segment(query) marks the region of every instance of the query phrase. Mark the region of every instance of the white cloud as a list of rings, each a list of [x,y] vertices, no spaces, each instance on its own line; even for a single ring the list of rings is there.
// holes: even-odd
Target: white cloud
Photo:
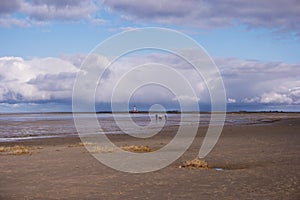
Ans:
[[[31,24],[30,20],[26,19],[20,19],[5,17],[7,18],[0,18],[0,26],[7,27],[15,27],[13,26],[20,27],[30,27],[31,25]]]
[[[4,102],[17,101],[21,101],[54,100],[68,98],[70,97],[72,82],[78,70],[77,68],[68,62],[57,58],[49,58],[41,59],[25,60],[19,57],[0,57],[0,77],[1,81],[0,86],[0,101]]]
[[[242,103],[247,103],[245,104],[252,103],[259,103],[260,102],[260,98],[256,97],[252,97],[254,98],[246,98],[241,100]]]
[[[299,102],[300,96],[298,92],[300,84],[299,78],[300,70],[300,64],[291,64],[279,62],[263,62],[255,60],[246,60],[231,58],[226,59],[215,59],[215,60],[221,71],[225,84],[227,95],[233,97],[239,101],[245,103],[262,103],[295,104]]]
[[[289,104],[293,103],[293,100],[285,94],[281,94],[273,92],[269,93],[266,93],[262,94],[261,99],[261,103],[274,103],[285,104]]]
[[[230,103],[236,103],[236,99],[232,98],[228,98],[227,102]]]

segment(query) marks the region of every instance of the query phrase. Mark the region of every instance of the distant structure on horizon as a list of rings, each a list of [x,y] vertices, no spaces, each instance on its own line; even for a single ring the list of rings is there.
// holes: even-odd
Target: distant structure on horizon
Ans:
[[[132,113],[137,113],[138,111],[136,105],[134,105],[133,108]]]

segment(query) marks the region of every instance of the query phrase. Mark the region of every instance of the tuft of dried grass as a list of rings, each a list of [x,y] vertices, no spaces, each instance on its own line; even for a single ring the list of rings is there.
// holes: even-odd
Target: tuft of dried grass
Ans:
[[[148,146],[139,145],[141,146],[139,146],[133,145],[129,145],[131,146],[122,146],[121,149],[125,150],[123,151],[136,152],[140,152],[138,153],[146,152],[150,152],[154,151]]]
[[[91,153],[110,153],[114,152],[119,151],[119,148],[117,147],[100,146],[95,143],[84,142],[80,142],[80,143],[68,145],[68,147],[76,147],[89,146],[91,150]],[[123,146],[119,147],[123,150],[126,151],[139,153],[146,152],[150,152],[154,151],[148,146],[139,145],[131,145],[129,146]]]
[[[28,147],[21,145],[14,145],[16,146],[6,147],[0,147],[0,153],[8,154],[13,155],[31,154],[31,153]]]
[[[190,161],[186,161],[182,164],[184,165],[180,165],[179,168],[185,168],[200,169],[208,169],[209,167],[208,168],[208,163],[204,160],[202,160],[198,158],[197,158],[195,159],[194,159]]]
[[[0,154],[2,152],[6,152],[6,148],[8,147],[0,147]]]
[[[115,148],[104,146],[96,146],[92,147],[91,153],[111,153],[118,150],[119,149]]]
[[[85,142],[78,142],[80,143],[72,144],[68,145],[68,147],[76,147],[91,146],[95,146],[96,144],[95,143]]]

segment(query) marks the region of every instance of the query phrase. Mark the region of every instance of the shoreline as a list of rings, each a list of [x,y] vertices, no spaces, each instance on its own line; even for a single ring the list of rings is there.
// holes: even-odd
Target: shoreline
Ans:
[[[282,121],[295,119],[300,118],[300,113],[284,113],[274,112],[246,113],[241,112],[239,113],[227,113],[230,117],[238,115],[242,115],[242,118],[234,118],[231,120],[227,118],[224,123],[224,127],[227,126],[238,126],[269,125],[273,123],[279,123]],[[20,143],[28,141],[31,143],[35,140],[39,141],[42,140],[47,140],[56,139],[60,140],[63,138],[73,138],[79,137],[74,124],[73,119],[68,118],[70,125],[74,126],[75,132],[65,133],[61,134],[57,133],[52,135],[50,134],[41,135],[35,134],[30,134],[27,136],[4,137],[0,138],[0,145],[5,143],[9,144],[12,143]],[[55,119],[55,121],[48,119],[43,119],[43,124],[47,124],[48,122],[55,123],[56,120],[58,123],[61,119]],[[202,124],[200,119],[199,127],[208,127],[208,121],[203,123]],[[115,133],[109,133],[106,135],[123,135],[120,130]],[[174,124],[169,126],[173,126],[178,127],[179,125]],[[64,114],[63,112],[58,114]],[[238,120],[242,120],[239,123]],[[105,132],[101,134],[106,134]],[[41,114],[43,113],[38,113]],[[54,114],[56,113],[51,113]],[[172,121],[174,120],[169,120]]]
[[[0,139],[0,146],[9,146],[22,144],[26,145],[30,145],[30,146],[38,144],[67,144],[77,142],[81,142],[81,140],[77,132],[73,134],[67,135],[60,135],[44,136],[36,137],[34,136],[29,138],[23,137],[25,138],[19,139],[19,138],[15,140],[12,138],[7,138],[12,140],[10,141],[1,141]],[[255,125],[264,126],[272,126],[273,124],[282,123],[288,123],[291,121],[295,120],[295,118],[285,118],[283,119],[268,119],[256,120],[258,121],[252,123],[238,124],[224,124],[224,128],[233,126],[237,127],[242,126],[242,127],[247,126],[257,126]],[[102,133],[107,136],[112,137],[122,137],[127,138],[127,137],[125,133],[112,133],[108,134]],[[179,127],[179,125],[175,125],[167,128],[169,128],[174,130]],[[207,129],[208,125],[203,125],[198,128]]]

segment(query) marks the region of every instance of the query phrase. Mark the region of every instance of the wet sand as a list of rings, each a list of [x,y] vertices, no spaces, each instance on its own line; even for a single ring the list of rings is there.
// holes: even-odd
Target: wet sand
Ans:
[[[292,119],[283,119],[279,121],[270,121],[263,124],[226,126],[217,144],[213,150],[205,159],[211,169],[198,169],[178,168],[185,161],[197,157],[206,127],[200,127],[195,141],[184,155],[169,166],[159,171],[142,174],[131,174],[116,171],[105,166],[95,159],[84,147],[77,144],[81,141],[76,137],[62,138],[42,139],[10,143],[0,143],[0,146],[9,146],[17,144],[28,146],[32,153],[21,155],[12,155],[0,154],[0,199],[131,199],[296,199],[300,199],[300,116]],[[177,127],[170,127],[150,140],[135,139],[122,135],[114,135],[108,137],[118,145],[147,145],[154,149],[158,149],[169,142],[173,137]],[[223,171],[218,171],[214,168],[223,168]]]

